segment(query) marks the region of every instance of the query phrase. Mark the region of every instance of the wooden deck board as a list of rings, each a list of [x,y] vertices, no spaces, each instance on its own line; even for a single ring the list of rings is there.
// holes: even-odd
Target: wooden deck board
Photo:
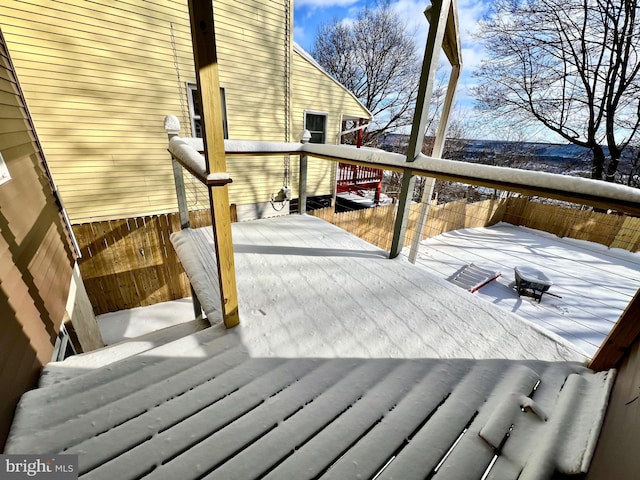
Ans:
[[[318,356],[481,358],[503,358],[576,359],[584,357],[572,345],[541,333],[517,317],[467,293],[443,279],[400,259],[390,261],[385,252],[319,219],[306,216],[288,216],[235,224],[233,232],[242,323],[239,327],[252,356],[274,355],[295,356],[309,353]],[[216,292],[211,273],[215,272],[213,256],[213,241],[208,229],[197,229],[181,235],[188,243],[185,248],[203,259],[205,269],[190,274],[201,286],[203,299],[214,298]],[[209,318],[214,323],[221,318],[215,306]]]
[[[109,399],[108,405],[77,418],[81,421],[58,419],[48,438],[27,431],[21,439],[19,421],[8,451],[79,453],[81,478],[137,478],[147,473],[149,478],[286,478],[371,478],[393,459],[378,478],[423,478],[435,468],[465,427],[468,432],[434,478],[480,478],[493,456],[494,448],[477,434],[510,396],[527,395],[538,378],[555,392],[546,391],[545,411],[553,417],[559,389],[569,374],[595,375],[578,363],[500,360],[248,358],[240,336],[230,331],[213,339],[196,363],[179,373],[166,368],[164,379],[133,394],[127,387],[111,382],[117,400]],[[530,412],[522,412],[518,405],[504,417],[520,417],[516,434],[529,437],[528,443],[512,438],[530,452],[547,424]],[[99,384],[76,395],[75,404],[91,404],[103,393]],[[518,473],[529,455],[520,451],[521,458],[504,457],[497,468],[507,466]],[[154,349],[116,363],[140,366],[154,356]],[[117,414],[126,402],[139,404],[138,413],[123,421]],[[38,407],[45,416],[66,404],[63,397]],[[209,381],[194,373],[194,368],[211,371]],[[108,369],[103,368],[87,375],[109,377]],[[41,390],[64,390],[63,385],[53,385]]]

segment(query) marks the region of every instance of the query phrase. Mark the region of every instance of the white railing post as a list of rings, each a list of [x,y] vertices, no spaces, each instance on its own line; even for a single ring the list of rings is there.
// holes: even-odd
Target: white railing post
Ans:
[[[425,134],[432,92],[441,49],[443,42],[452,0],[433,0],[431,7],[426,10],[425,14],[430,21],[430,26],[425,51],[410,138],[406,158],[407,166],[404,170],[402,184],[394,228],[392,244],[389,254],[390,258],[395,258],[401,253],[404,243],[415,182],[410,165],[418,156],[421,152]]]
[[[172,157],[172,165],[175,184],[179,215],[181,225],[181,229],[190,228],[189,214],[182,166]],[[180,123],[178,118],[174,115],[167,115],[164,120],[164,127],[167,133],[169,142],[174,137],[178,136],[180,131]],[[192,286],[190,284],[194,314],[196,319],[202,318],[203,312],[201,304]]]
[[[189,214],[183,172],[181,165],[172,157],[172,163],[174,179],[175,183],[177,200],[181,226],[182,229],[189,228],[190,224],[189,219]],[[174,137],[179,135],[180,129],[180,123],[177,117],[173,115],[166,115],[164,122],[164,127],[167,133],[169,141]]]
[[[307,155],[300,155],[299,166],[299,183],[298,188],[299,192],[298,209],[298,213],[302,215],[306,213],[307,193]],[[311,133],[307,130],[303,130],[300,134],[300,142],[304,144],[308,143],[311,138]]]

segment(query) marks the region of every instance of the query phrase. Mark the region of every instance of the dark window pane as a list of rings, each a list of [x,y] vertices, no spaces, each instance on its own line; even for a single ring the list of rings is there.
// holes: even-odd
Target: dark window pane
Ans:
[[[306,114],[306,123],[305,121],[306,128],[311,134],[310,143],[325,143],[326,129],[326,115]]]
[[[322,115],[307,114],[307,118],[306,122],[307,126],[306,128],[310,131],[325,131],[325,122],[326,116]]]
[[[197,89],[193,88],[192,90],[191,88],[192,102],[195,116],[200,116],[201,114],[199,108],[199,102]]]
[[[324,143],[324,134],[323,132],[317,133],[319,132],[312,132],[311,135],[310,143]]]
[[[195,137],[202,138],[202,130],[198,100],[198,91],[194,88],[190,88],[189,91],[190,91],[194,114],[192,118],[193,124],[193,136]],[[223,128],[223,134],[225,139],[229,139],[228,132],[228,128],[226,106],[226,94],[224,88],[220,88]]]

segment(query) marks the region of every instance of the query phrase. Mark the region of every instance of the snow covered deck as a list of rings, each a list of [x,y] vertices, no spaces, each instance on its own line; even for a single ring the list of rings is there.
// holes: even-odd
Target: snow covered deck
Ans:
[[[571,344],[514,316],[399,258],[389,261],[388,253],[322,220],[309,216],[296,215],[233,224],[233,234],[241,323],[238,330],[251,356],[298,356],[388,358],[496,358],[562,360],[584,359]],[[213,260],[213,241],[210,228],[185,231],[174,244],[185,251],[181,256],[197,292],[215,285],[216,272]],[[219,311],[217,292],[210,292],[201,299],[206,312]],[[198,264],[198,257],[208,264],[204,270],[188,264]],[[215,323],[217,312],[209,316]]]
[[[400,478],[404,480],[430,478],[480,480],[489,468],[498,479],[550,478],[554,471],[573,473],[586,470],[597,438],[612,378],[608,372],[594,374],[578,363],[541,361],[326,358],[253,358],[243,344],[241,332],[213,327],[100,368],[76,373],[76,377],[29,392],[23,397],[5,453],[62,453],[79,455],[80,479],[302,479]]]
[[[584,359],[563,341],[400,258],[389,260],[384,252],[317,218],[304,216],[288,216],[233,225],[242,324],[227,331],[220,322],[203,330],[196,321],[47,366],[39,388],[22,396],[5,453],[78,453],[81,479],[211,479],[412,478],[482,479],[490,469],[492,478],[551,478],[555,471],[566,474],[586,471],[595,445],[614,375],[607,372],[595,374],[576,361]],[[211,242],[209,228],[189,233],[190,241]]]
[[[474,294],[507,311],[512,312],[533,323],[556,333],[577,346],[590,356],[594,354],[640,286],[640,254],[606,247],[595,243],[558,237],[548,233],[503,223],[490,227],[452,231],[421,242],[416,263],[444,279],[452,279],[459,270],[471,263],[502,271],[502,276]],[[514,269],[518,266],[531,266],[544,272],[554,282],[548,291],[561,297],[545,294],[540,303],[527,296],[519,297],[514,287],[515,283]]]

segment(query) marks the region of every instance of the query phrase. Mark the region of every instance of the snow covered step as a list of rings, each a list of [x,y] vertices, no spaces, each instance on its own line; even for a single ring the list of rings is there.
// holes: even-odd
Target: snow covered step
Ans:
[[[43,388],[63,382],[84,374],[96,369],[154,348],[158,347],[209,327],[209,323],[205,320],[199,319],[168,327],[133,338],[122,341],[94,351],[72,356],[60,362],[51,362],[45,366],[39,381],[39,388]]]
[[[21,424],[24,431],[34,432],[38,431],[37,435],[48,436],[47,432],[44,428],[66,421],[74,417],[81,417],[122,397],[133,394],[201,363],[202,358],[222,353],[229,348],[238,346],[231,336],[225,336],[223,330],[212,327],[103,367],[91,370],[84,374],[61,383],[30,391],[24,394],[16,411],[16,422]],[[47,414],[40,408],[45,404],[53,410]],[[93,393],[87,397],[87,392]]]
[[[315,358],[258,358],[249,356],[239,332],[219,329],[216,337],[192,343],[199,348],[158,348],[155,355],[145,352],[92,372],[92,382],[79,382],[71,395],[43,396],[24,396],[5,453],[78,453],[81,479],[117,478],[121,479],[272,478],[381,478],[479,479],[491,468],[491,478],[551,478],[555,472],[567,474],[586,470],[605,410],[612,377],[608,372],[595,374],[578,363],[504,360]],[[120,365],[137,366],[132,372]],[[202,336],[207,330],[187,337]]]
[[[220,302],[220,294],[214,243],[210,227],[197,229],[187,228],[171,234],[170,239],[186,274],[206,316],[211,324],[221,321],[222,317]]]

